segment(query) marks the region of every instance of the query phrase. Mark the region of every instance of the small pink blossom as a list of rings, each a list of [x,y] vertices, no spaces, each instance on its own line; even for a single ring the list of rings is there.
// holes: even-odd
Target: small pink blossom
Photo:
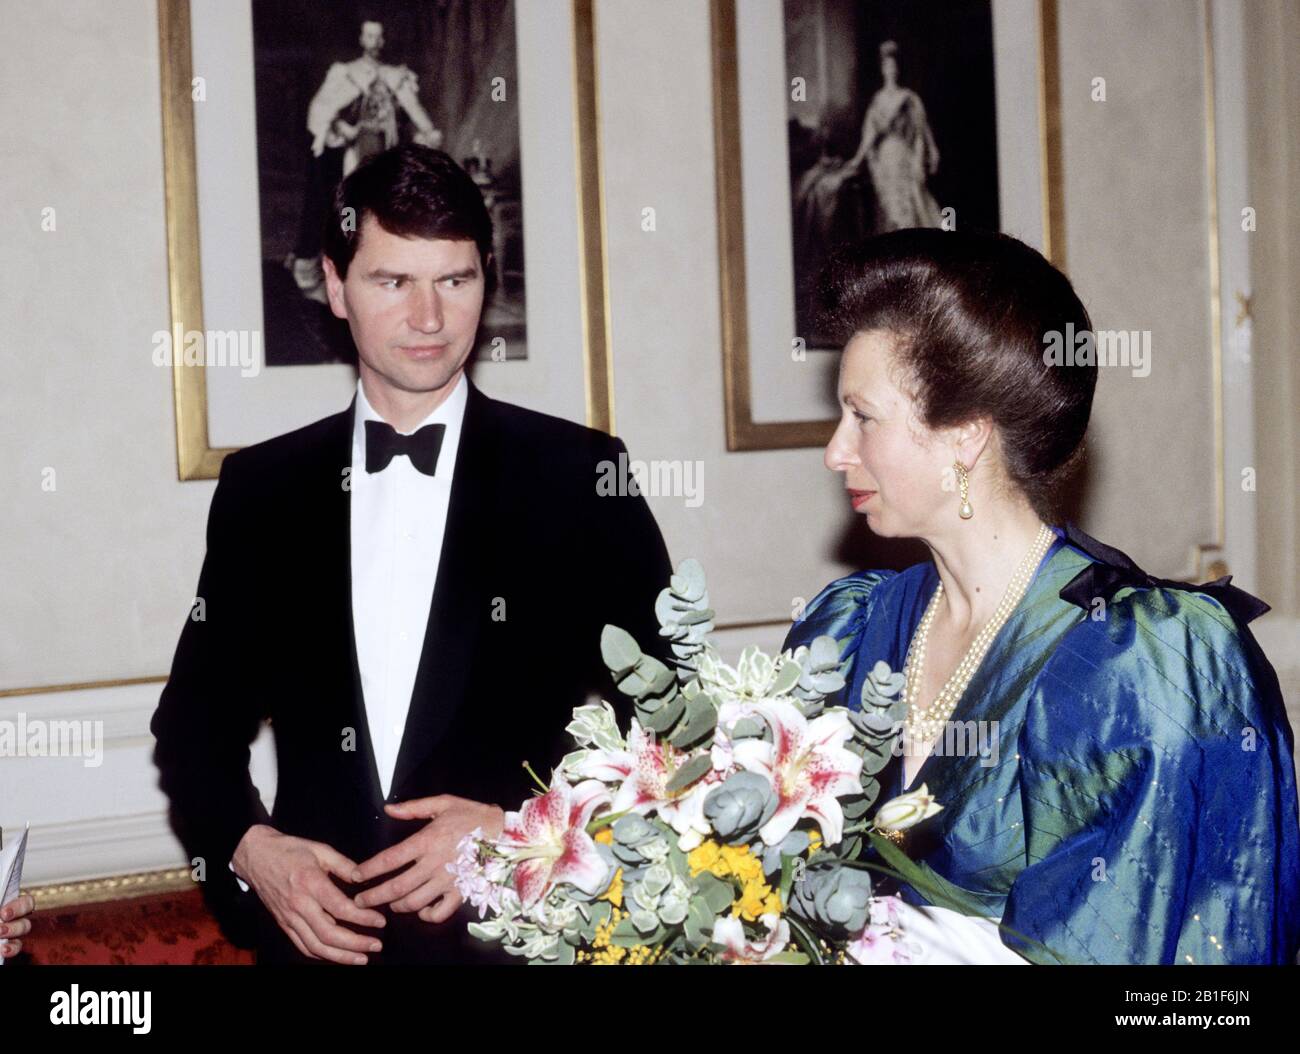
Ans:
[[[908,965],[914,962],[908,945],[903,939],[897,898],[893,896],[872,898],[869,922],[860,934],[846,946],[847,960],[850,964],[866,965]]]
[[[464,901],[477,910],[479,919],[484,918],[488,911],[498,915],[501,911],[500,894],[501,890],[500,881],[506,866],[501,858],[491,855],[483,844],[483,833],[481,828],[477,828],[459,841],[456,860],[446,865],[446,870],[453,874],[456,887]]]

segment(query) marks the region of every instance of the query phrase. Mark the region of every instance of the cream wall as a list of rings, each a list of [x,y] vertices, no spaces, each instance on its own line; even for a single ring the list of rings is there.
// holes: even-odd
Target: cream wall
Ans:
[[[21,46],[0,67],[0,95],[22,103],[2,110],[0,188],[6,222],[0,240],[0,356],[8,382],[0,393],[0,479],[6,498],[0,506],[0,690],[165,674],[197,577],[212,482],[177,482],[169,374],[150,362],[152,332],[168,327],[155,7],[150,0],[68,0],[48,6],[0,0],[0,20]],[[652,500],[675,560],[693,554],[704,562],[723,621],[777,622],[829,580],[857,567],[844,545],[852,520],[818,450],[726,453],[723,428],[707,5],[701,0],[599,0],[598,33],[617,429],[635,457],[704,462],[704,502],[692,509],[679,497]],[[1083,526],[1161,575],[1183,574],[1192,541],[1213,539],[1212,464],[1204,115],[1199,5],[1091,0],[1061,5],[1068,266],[1099,326],[1153,330],[1152,376],[1102,375],[1095,418],[1094,463]],[[177,864],[149,758],[148,722],[160,685],[144,683],[54,693],[0,695],[0,720],[88,716],[104,721],[108,742],[101,767],[44,759],[0,759],[0,825],[34,824],[28,879],[39,883]],[[1257,330],[1261,468],[1279,488],[1260,498],[1260,582],[1248,583],[1295,616],[1295,497],[1295,395],[1295,220],[1293,216],[1261,238]],[[1279,32],[1296,17],[1280,2],[1257,5],[1250,26],[1271,48],[1255,66],[1250,92],[1261,99],[1252,150],[1278,209],[1295,198],[1296,143],[1277,136],[1286,90],[1296,97]],[[1294,622],[1273,617],[1260,636],[1281,669],[1295,669]],[[780,625],[731,632],[725,643],[780,643]],[[273,790],[273,759],[263,742],[256,760],[258,784]],[[1107,77],[1108,102],[1095,105],[1086,94],[1094,75]],[[640,230],[644,206],[656,208],[657,232]],[[57,230],[41,231],[41,209],[56,209]],[[56,471],[56,490],[41,489],[46,468]]]
[[[1258,410],[1255,431],[1259,457],[1258,545],[1267,560],[1270,599],[1278,609],[1300,617],[1300,385],[1300,322],[1295,309],[1300,300],[1300,181],[1300,77],[1300,64],[1296,61],[1295,42],[1300,39],[1300,7],[1293,3],[1249,4],[1252,16],[1247,22],[1246,49],[1251,58],[1244,90],[1244,105],[1260,133],[1251,137],[1249,156],[1260,223],[1251,240],[1254,283],[1254,323]]]

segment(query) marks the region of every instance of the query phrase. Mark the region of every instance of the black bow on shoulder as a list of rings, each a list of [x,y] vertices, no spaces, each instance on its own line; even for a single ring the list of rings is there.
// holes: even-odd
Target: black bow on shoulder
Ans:
[[[1202,585],[1154,577],[1139,567],[1125,554],[1102,543],[1070,523],[1065,526],[1065,541],[1092,556],[1095,561],[1073,578],[1059,593],[1060,597],[1088,611],[1097,597],[1108,600],[1122,587],[1170,588],[1204,593],[1218,601],[1240,625],[1244,626],[1257,617],[1270,610],[1270,605],[1249,593],[1231,584],[1231,574]]]

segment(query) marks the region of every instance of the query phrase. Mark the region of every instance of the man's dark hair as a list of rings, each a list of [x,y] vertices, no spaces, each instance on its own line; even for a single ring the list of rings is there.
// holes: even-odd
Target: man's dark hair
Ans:
[[[479,189],[468,174],[445,152],[416,144],[402,144],[368,158],[339,183],[335,191],[333,209],[326,222],[323,250],[344,279],[358,245],[365,216],[370,215],[387,232],[404,237],[473,241],[477,246],[489,293],[492,273],[487,261],[492,249],[492,222]]]

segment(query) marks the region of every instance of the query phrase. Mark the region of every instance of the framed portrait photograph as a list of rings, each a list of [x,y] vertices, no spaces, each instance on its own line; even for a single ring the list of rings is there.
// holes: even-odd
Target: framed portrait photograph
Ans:
[[[966,0],[919,5],[876,0],[712,0],[714,106],[726,423],[729,450],[824,445],[834,428],[836,349],[818,326],[814,286],[831,255],[840,247],[889,230],[913,227],[1001,229],[1015,234],[1060,259],[1055,47],[1055,8],[1052,0]]]
[[[488,394],[610,431],[612,418],[598,142],[593,0],[340,0],[159,0],[171,325],[163,340],[170,346],[180,479],[215,478],[225,454],[345,409],[356,385],[355,352],[348,326],[328,308],[321,247],[336,184],[369,156],[400,143],[418,143],[443,149],[475,179],[493,221],[493,291],[484,308],[471,377]]]

